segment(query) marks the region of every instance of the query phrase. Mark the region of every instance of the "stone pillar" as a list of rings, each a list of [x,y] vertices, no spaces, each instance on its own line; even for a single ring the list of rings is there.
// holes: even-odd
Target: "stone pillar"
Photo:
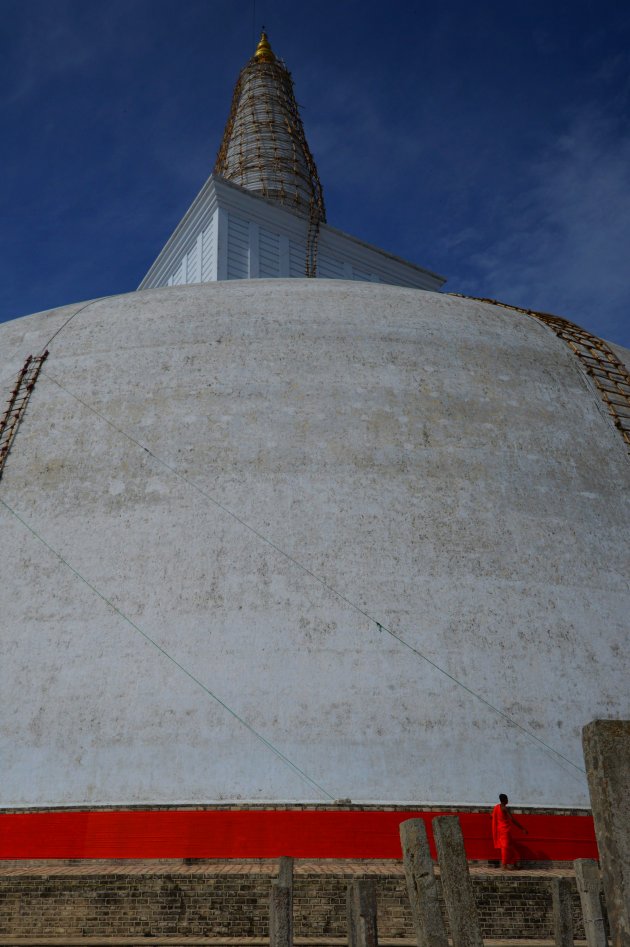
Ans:
[[[425,823],[423,819],[411,819],[400,824],[400,833],[404,867],[413,921],[418,947],[449,947],[440,907],[438,886],[434,871],[434,867],[430,852]]]
[[[271,885],[269,925],[269,937],[270,947],[292,947],[292,923],[291,894],[290,889],[274,881]]]
[[[347,890],[348,943],[350,947],[378,947],[377,928],[377,916],[375,887],[373,881],[358,880],[349,884]]]
[[[551,885],[552,889],[554,935],[556,947],[573,947],[572,889],[571,882],[565,878],[554,878]]]
[[[583,747],[596,834],[602,870],[602,876],[613,947],[630,947],[630,720],[595,720],[583,728]]]
[[[580,897],[587,947],[608,947],[603,914],[601,894],[602,888],[600,871],[596,862],[591,859],[579,859],[574,861],[577,886]]]
[[[281,886],[289,888],[292,894],[293,886],[293,873],[294,859],[291,857],[279,857],[279,863],[278,882]]]
[[[433,819],[432,824],[441,873],[442,889],[450,924],[453,947],[483,947],[480,925],[473,894],[460,824],[457,816],[441,816]]]

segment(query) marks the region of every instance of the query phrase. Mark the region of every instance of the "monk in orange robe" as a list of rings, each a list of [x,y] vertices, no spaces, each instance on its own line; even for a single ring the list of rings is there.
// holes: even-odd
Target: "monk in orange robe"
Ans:
[[[500,803],[494,807],[492,814],[492,830],[494,847],[501,850],[501,866],[508,871],[519,867],[519,853],[513,842],[514,827],[527,834],[527,830],[521,825],[508,808],[508,796],[500,793],[499,797]]]

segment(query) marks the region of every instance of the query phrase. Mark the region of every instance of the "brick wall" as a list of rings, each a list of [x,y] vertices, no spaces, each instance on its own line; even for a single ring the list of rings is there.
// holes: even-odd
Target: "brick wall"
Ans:
[[[270,874],[190,874],[176,873],[127,875],[122,872],[71,877],[23,875],[0,877],[0,937],[180,935],[267,936]],[[504,877],[497,875],[474,875],[473,884],[485,937],[518,937],[549,938],[553,936],[550,881],[541,877]],[[296,874],[294,882],[294,915],[296,936],[346,936],[345,904],[347,882],[362,875],[354,873],[350,875]],[[364,875],[376,881],[379,933],[383,938],[414,937],[404,879],[399,875]],[[575,937],[584,938],[577,890],[574,894]]]

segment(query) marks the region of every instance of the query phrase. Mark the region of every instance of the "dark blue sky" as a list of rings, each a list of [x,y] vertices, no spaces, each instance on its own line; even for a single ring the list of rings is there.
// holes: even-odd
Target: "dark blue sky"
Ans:
[[[273,47],[292,71],[308,140],[319,168],[330,224],[447,276],[449,289],[559,313],[611,340],[630,346],[630,5],[622,2],[539,2],[535,0],[412,2],[256,0],[256,34],[264,21]],[[213,167],[238,71],[252,52],[252,0],[0,0],[3,30],[0,52],[1,172],[0,319],[135,288]]]

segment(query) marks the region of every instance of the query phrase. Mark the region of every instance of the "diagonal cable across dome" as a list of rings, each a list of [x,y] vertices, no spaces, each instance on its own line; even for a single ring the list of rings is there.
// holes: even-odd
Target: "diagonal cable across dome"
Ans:
[[[213,172],[262,197],[285,206],[301,216],[320,223],[326,220],[322,188],[315,163],[307,143],[293,88],[291,74],[273,52],[264,31],[254,55],[242,69],[234,90],[230,112]]]

